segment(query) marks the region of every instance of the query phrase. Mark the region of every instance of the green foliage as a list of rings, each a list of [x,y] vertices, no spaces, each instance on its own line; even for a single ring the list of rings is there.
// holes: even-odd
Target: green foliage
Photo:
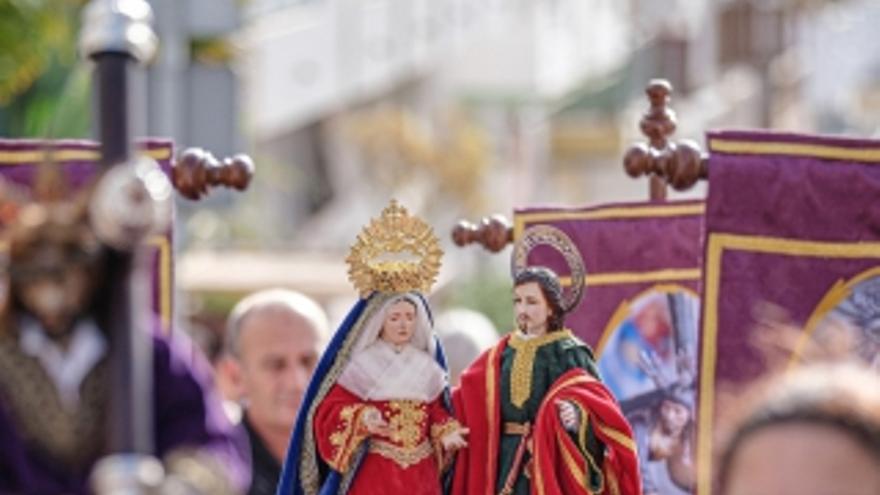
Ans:
[[[89,103],[90,95],[88,75],[84,68],[77,69],[77,36],[79,29],[80,12],[85,0],[0,0],[0,135],[8,137],[86,137],[89,127]]]

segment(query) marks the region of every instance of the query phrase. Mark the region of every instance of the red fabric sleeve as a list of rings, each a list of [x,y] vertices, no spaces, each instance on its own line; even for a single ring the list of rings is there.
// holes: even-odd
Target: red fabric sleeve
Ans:
[[[358,446],[369,434],[363,425],[361,418],[368,405],[362,402],[358,397],[339,385],[334,385],[318,407],[314,419],[315,436],[319,455],[335,470],[343,473],[348,470],[351,458]]]
[[[458,421],[447,411],[442,402],[442,398],[438,398],[428,405],[428,412],[430,428],[430,437],[432,442],[437,442],[445,435],[461,427]]]
[[[541,489],[533,492],[549,495],[589,494],[586,483],[586,461],[577,446],[561,425],[555,404],[556,400],[567,400],[578,404],[582,410],[588,411],[590,421],[596,436],[606,447],[606,453],[603,463],[604,480],[602,494],[638,495],[642,493],[636,448],[631,428],[609,390],[600,382],[581,369],[573,369],[566,373],[555,382],[538,412],[534,432],[534,472],[533,485],[542,485]]]
[[[449,433],[462,428],[461,424],[454,418],[449,413],[443,404],[442,397],[441,397],[428,404],[429,426],[429,436],[439,471],[444,471],[450,466],[452,459],[452,453],[445,450],[442,445],[441,439]]]

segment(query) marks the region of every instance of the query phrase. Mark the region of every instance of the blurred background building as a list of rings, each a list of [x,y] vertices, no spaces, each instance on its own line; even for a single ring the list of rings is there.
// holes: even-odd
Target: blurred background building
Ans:
[[[250,191],[233,201],[221,192],[199,211],[179,203],[177,267],[183,303],[206,325],[216,326],[231,302],[243,292],[270,286],[289,286],[315,296],[330,308],[348,307],[355,294],[347,282],[343,259],[358,230],[393,197],[432,222],[447,250],[437,301],[443,307],[466,305],[487,314],[500,330],[511,325],[506,256],[453,248],[448,234],[457,219],[511,212],[516,205],[583,204],[647,199],[647,183],[627,178],[620,165],[623,149],[639,137],[638,119],[648,106],[642,91],[650,78],[667,78],[675,88],[672,104],[679,116],[678,136],[702,141],[703,130],[718,127],[750,127],[869,136],[880,134],[880,50],[874,27],[880,23],[880,2],[871,0],[152,0],[162,48],[143,80],[150,103],[144,128],[149,134],[174,137],[179,149],[198,145],[222,157],[242,150],[253,155],[259,169]],[[76,59],[72,44],[82,0],[0,1],[0,134],[12,137],[87,137],[88,73]],[[698,187],[686,195],[701,196],[706,192]]]

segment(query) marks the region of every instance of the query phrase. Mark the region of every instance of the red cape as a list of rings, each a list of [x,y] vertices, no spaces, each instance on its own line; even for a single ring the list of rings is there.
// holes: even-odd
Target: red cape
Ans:
[[[560,377],[552,386],[543,400],[536,417],[533,436],[533,453],[534,473],[531,479],[533,495],[594,495],[588,488],[585,472],[588,460],[584,457],[571,437],[561,426],[555,404],[556,399],[570,400],[581,410],[582,416],[592,423],[594,435],[606,445],[606,454],[602,464],[604,483],[598,494],[640,495],[641,491],[637,454],[631,428],[613,397],[605,386],[582,369],[572,369]],[[499,379],[501,355],[508,342],[508,335],[477,359],[462,375],[460,385],[453,392],[453,403],[457,418],[469,429],[468,448],[458,451],[452,488],[452,495],[495,495],[500,429],[500,394]]]

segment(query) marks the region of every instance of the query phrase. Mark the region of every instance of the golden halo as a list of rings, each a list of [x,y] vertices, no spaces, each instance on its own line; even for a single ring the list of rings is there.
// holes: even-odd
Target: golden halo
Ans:
[[[367,297],[372,291],[391,292],[401,292],[416,291],[427,293],[435,281],[440,268],[442,253],[438,239],[429,225],[418,217],[411,216],[406,209],[392,199],[379,218],[374,218],[360,233],[346,260],[349,265],[349,278],[362,297]]]
[[[557,251],[563,256],[570,271],[571,286],[567,294],[563,295],[562,308],[566,313],[571,311],[577,306],[581,299],[585,288],[586,274],[586,267],[578,249],[572,240],[562,230],[550,225],[536,225],[524,230],[520,240],[515,244],[511,259],[511,271],[514,277],[520,271],[528,266],[528,257],[530,252],[539,245],[549,246]]]

